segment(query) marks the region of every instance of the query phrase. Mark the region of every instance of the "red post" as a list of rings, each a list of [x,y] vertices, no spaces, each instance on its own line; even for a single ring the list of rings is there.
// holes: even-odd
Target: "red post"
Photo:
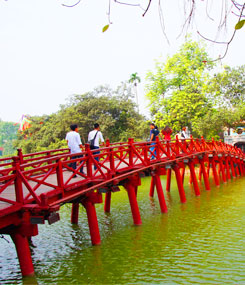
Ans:
[[[200,165],[202,170],[204,181],[205,186],[206,190],[210,190],[209,178],[205,168],[205,166],[204,162],[201,158],[200,163]]]
[[[110,213],[111,198],[111,191],[108,191],[105,195],[104,211],[104,212],[109,213]]]
[[[62,162],[59,158],[57,162],[58,163],[57,170],[56,168],[57,178],[57,182],[59,187],[61,187],[62,191],[63,194],[64,182],[63,175]]]
[[[240,175],[243,176],[244,176],[243,168],[242,161],[243,160],[239,159],[239,162],[238,162],[240,170]]]
[[[160,176],[157,174],[155,177],[156,188],[158,196],[159,203],[161,210],[162,213],[166,213],[168,211],[167,208],[163,192],[162,185],[161,183]]]
[[[71,223],[74,224],[78,224],[79,210],[79,204],[77,201],[76,203],[72,203],[72,207],[71,218]]]
[[[169,169],[167,169],[167,175],[166,190],[168,192],[170,192],[171,180],[171,168]]]
[[[226,155],[225,161],[226,175],[226,176],[229,181],[231,179],[230,170],[228,157]]]
[[[198,180],[201,181],[202,179],[202,169],[201,164],[199,168],[199,173]]]
[[[135,191],[136,198],[137,198],[138,186],[136,186],[134,187]]]
[[[220,181],[217,173],[215,160],[216,159],[212,158],[211,163],[212,163],[212,167],[213,175],[216,186],[220,186]]]
[[[223,158],[221,157],[219,157],[219,161],[220,169],[222,176],[222,178],[223,182],[227,182],[226,179],[225,170],[224,172]]]
[[[15,182],[14,180],[15,188],[16,202],[23,203],[24,199],[23,194],[23,189],[22,180],[19,173],[20,171],[20,166],[19,157],[15,156],[17,157],[13,157],[13,167],[15,168],[14,172],[16,175]]]
[[[209,177],[210,169],[210,161],[208,161],[207,172],[208,177]]]
[[[22,150],[23,149],[17,149],[17,151],[19,159],[20,164],[22,164],[24,161]]]
[[[33,276],[34,274],[34,269],[32,261],[31,254],[29,246],[27,237],[22,235],[19,233],[15,233],[11,235],[11,237],[14,243],[16,248],[17,254],[19,261],[21,272],[23,276]]]
[[[196,176],[194,165],[193,161],[190,161],[188,164],[189,166],[192,179],[193,183],[194,189],[196,196],[199,196],[200,194],[200,192]]]
[[[92,245],[99,245],[101,242],[99,228],[98,223],[95,206],[91,201],[84,201],[83,204],[84,208],[85,207],[87,214],[88,222],[90,233]]]
[[[85,150],[87,154],[85,155],[88,156],[87,163],[86,161],[87,171],[87,175],[88,177],[92,177],[93,172],[92,169],[92,156],[89,144],[85,144]]]
[[[235,161],[235,170],[238,178],[240,176],[239,167],[239,165],[237,159]]]
[[[178,165],[177,165],[172,169],[174,169],[177,182],[178,188],[179,193],[181,202],[184,203],[186,202],[186,198],[183,185],[182,180],[180,173],[180,170]]]
[[[150,191],[149,196],[153,198],[154,196],[155,181],[154,175],[153,177],[152,175],[151,180]]]
[[[133,149],[133,145],[134,141],[133,138],[129,138],[128,140],[129,154],[129,165],[132,166],[133,166],[133,155],[134,157]]]
[[[131,210],[135,226],[136,225],[141,225],[142,223],[139,210],[137,201],[134,186],[129,182],[124,185],[124,186],[127,191],[130,204],[131,208]]]
[[[182,183],[184,184],[185,168],[185,164],[183,168],[181,168],[181,173]]]
[[[231,157],[230,160],[230,164],[233,178],[236,178],[236,175],[234,167],[233,157]]]

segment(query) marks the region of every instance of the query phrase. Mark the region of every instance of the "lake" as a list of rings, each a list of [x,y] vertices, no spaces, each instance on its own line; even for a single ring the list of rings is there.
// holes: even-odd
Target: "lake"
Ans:
[[[186,204],[181,205],[176,184],[172,177],[171,193],[164,192],[169,213],[161,214],[156,193],[154,199],[149,199],[150,177],[144,177],[138,191],[138,200],[142,221],[142,226],[134,226],[128,199],[126,191],[122,187],[120,192],[112,193],[111,213],[106,215],[103,211],[103,205],[97,203],[96,207],[102,242],[100,246],[91,246],[87,220],[84,208],[80,207],[79,225],[70,225],[71,204],[62,207],[60,213],[62,220],[52,225],[39,225],[39,235],[32,238],[31,248],[36,277],[22,279],[14,246],[9,236],[4,236],[10,243],[0,238],[0,284],[124,284],[245,284],[245,178],[234,179],[217,188],[211,180],[211,191],[207,191],[200,184],[201,196],[195,197],[193,186],[188,184],[188,177],[186,177],[184,186],[187,200]],[[166,183],[166,176],[162,176],[161,179],[164,190]]]

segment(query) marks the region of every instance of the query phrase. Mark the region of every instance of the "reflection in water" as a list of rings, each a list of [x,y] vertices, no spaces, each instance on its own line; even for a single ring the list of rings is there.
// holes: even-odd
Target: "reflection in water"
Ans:
[[[185,189],[187,201],[184,205],[180,203],[179,195],[173,178],[171,193],[164,193],[168,210],[168,214],[161,214],[156,191],[153,199],[149,199],[150,177],[145,177],[138,191],[138,199],[142,220],[142,226],[134,226],[126,190],[112,194],[111,214],[103,213],[103,205],[96,205],[102,242],[101,246],[91,246],[86,213],[83,207],[80,207],[79,224],[74,226],[70,224],[71,205],[64,205],[61,212],[61,221],[50,226],[46,225],[39,227],[40,234],[32,239],[32,254],[37,278],[26,278],[22,281],[14,246],[0,240],[0,284],[45,284],[49,283],[62,284],[124,284],[141,283],[162,284],[245,284],[244,264],[245,260],[244,249],[245,239],[244,235],[245,221],[245,196],[244,178],[236,179],[217,188],[211,183],[212,187],[211,191],[206,191],[202,184],[200,190],[202,196],[196,197],[192,186],[188,184],[188,176],[185,180]],[[166,181],[162,179],[163,189],[165,189]]]

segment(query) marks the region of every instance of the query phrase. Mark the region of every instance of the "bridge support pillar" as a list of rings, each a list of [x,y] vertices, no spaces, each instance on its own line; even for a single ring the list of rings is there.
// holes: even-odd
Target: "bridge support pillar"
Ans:
[[[205,167],[204,161],[201,159],[200,161],[200,165],[203,176],[205,186],[206,190],[210,190],[210,186],[208,174]]]
[[[71,218],[71,223],[74,224],[78,224],[79,210],[79,203],[75,202],[77,203],[72,203],[72,207]]]
[[[232,175],[233,178],[236,178],[236,174],[235,171],[233,158],[231,158],[230,161],[230,163]]]
[[[241,176],[240,175],[239,168],[239,164],[237,158],[235,161],[235,169],[237,177]]]
[[[227,180],[230,180],[231,179],[230,170],[228,157],[226,155],[225,159],[225,163],[226,175]]]
[[[167,175],[166,190],[168,192],[170,192],[171,182],[171,168],[169,169],[167,169]]]
[[[166,213],[168,211],[167,208],[164,195],[163,192],[162,184],[161,183],[160,177],[157,173],[155,176],[156,191],[157,190],[158,197],[160,208],[162,213]]]
[[[87,201],[83,203],[83,204],[86,210],[87,214],[89,228],[91,239],[92,245],[99,245],[101,242],[100,234],[99,229],[98,223],[95,206],[92,202],[88,201]]]
[[[193,161],[191,161],[188,163],[189,167],[191,176],[194,188],[195,194],[197,196],[201,195],[200,194],[200,192],[196,176],[195,169]]]
[[[135,191],[136,198],[137,198],[138,188],[138,186],[136,186],[134,187]]]
[[[241,176],[244,176],[244,171],[243,162],[240,160],[239,159],[239,164]]]
[[[104,212],[109,213],[110,213],[111,199],[111,191],[110,191],[106,193],[105,196],[104,211]]]
[[[181,169],[181,174],[182,184],[184,184],[185,170],[185,164]]]
[[[149,196],[153,198],[154,196],[155,182],[155,178],[153,175],[151,178],[151,182]]]
[[[210,161],[208,161],[207,170],[207,174],[209,178],[210,175]]]
[[[226,183],[227,182],[225,172],[224,170],[223,159],[222,157],[219,157],[219,161],[220,169],[222,177],[223,182]]]
[[[86,199],[85,198],[82,202],[82,205],[85,207],[87,215],[89,228],[91,239],[92,245],[99,245],[101,242],[100,234],[99,229],[97,217],[96,212],[95,203],[102,203],[102,194],[97,192],[90,192],[92,193],[88,193]]]
[[[213,175],[216,186],[220,186],[220,182],[217,171],[216,166],[215,160],[213,157],[211,161],[212,167]]]
[[[130,204],[131,208],[131,210],[135,226],[136,225],[141,225],[142,223],[141,219],[138,205],[136,197],[135,188],[133,181],[130,181],[126,183],[125,182],[124,186],[127,191]]]
[[[173,169],[174,169],[175,174],[177,182],[178,188],[179,193],[181,202],[184,203],[186,202],[186,198],[183,185],[181,176],[179,166],[177,165],[175,165]]]
[[[200,163],[199,171],[198,180],[201,181],[202,179],[202,167]]]
[[[10,235],[14,243],[16,248],[17,254],[19,261],[21,272],[23,276],[33,276],[34,274],[34,269],[32,261],[31,254],[28,241],[28,238],[19,233],[14,233]]]

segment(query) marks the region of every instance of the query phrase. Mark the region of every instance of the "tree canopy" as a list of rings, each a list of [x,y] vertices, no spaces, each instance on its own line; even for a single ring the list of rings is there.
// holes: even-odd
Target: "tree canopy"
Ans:
[[[13,142],[17,137],[17,134],[18,126],[13,123],[14,122],[3,122],[0,118],[0,147],[2,147],[4,148],[3,153],[4,157],[6,155],[12,154],[14,153]]]
[[[224,126],[231,126],[244,119],[244,66],[236,68],[225,67],[223,72],[214,74],[214,63],[210,61],[204,47],[196,42],[188,40],[175,55],[167,59],[166,64],[159,61],[156,64],[156,72],[148,72],[147,77],[148,82],[147,89],[147,97],[149,100],[151,113],[157,124],[161,127],[168,125],[175,131],[179,130],[184,126],[188,126],[193,134],[207,137],[216,136],[221,133]]]
[[[67,104],[60,106],[60,110],[56,113],[49,116],[31,117],[32,123],[31,127],[18,135],[18,139],[15,144],[16,147],[22,148],[25,153],[48,149],[53,149],[63,147],[67,147],[67,143],[64,139],[66,134],[69,130],[69,126],[74,123],[78,124],[81,137],[83,143],[87,143],[88,132],[93,129],[94,122],[99,123],[104,137],[110,139],[111,142],[120,141],[125,141],[130,137],[141,140],[146,137],[146,131],[147,127],[145,118],[136,111],[135,105],[131,99],[131,89],[126,83],[122,83],[116,90],[112,90],[109,86],[101,86],[96,88],[91,92],[80,95],[74,95],[67,99]]]
[[[146,95],[150,102],[150,106],[151,114],[154,115],[156,122],[162,127],[169,124],[175,131],[179,130],[182,126],[187,126],[193,130],[197,121],[201,117],[211,108],[211,106],[205,95],[205,91],[204,86],[209,77],[209,71],[213,65],[208,59],[208,56],[204,48],[200,47],[198,43],[188,40],[175,55],[167,59],[166,63],[157,62],[156,67],[156,73],[150,71],[147,76],[148,83],[147,88],[147,95]]]

